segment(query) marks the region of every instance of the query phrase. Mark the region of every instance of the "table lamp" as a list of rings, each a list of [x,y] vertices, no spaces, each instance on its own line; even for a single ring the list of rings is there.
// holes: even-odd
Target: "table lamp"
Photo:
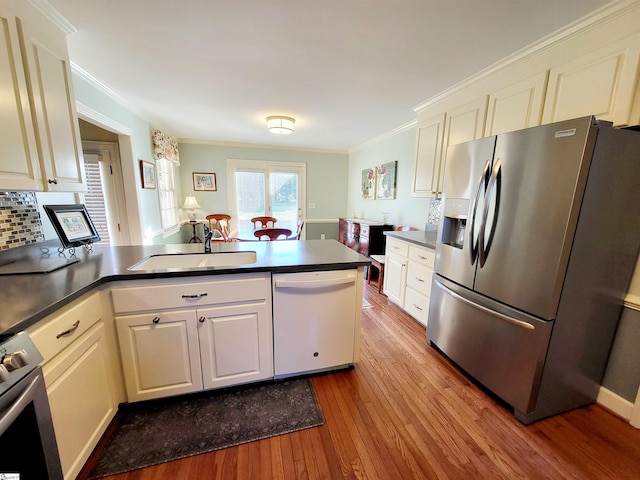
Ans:
[[[196,222],[196,210],[201,208],[194,196],[187,196],[183,205],[182,208],[188,210],[188,217],[191,222]]]

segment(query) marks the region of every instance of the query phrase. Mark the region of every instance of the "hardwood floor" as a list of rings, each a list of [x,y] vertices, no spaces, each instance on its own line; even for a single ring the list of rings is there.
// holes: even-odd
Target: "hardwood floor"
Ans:
[[[313,381],[325,419],[323,426],[292,433],[106,478],[110,480],[251,479],[496,479],[640,479],[640,431],[596,404],[526,426],[519,423],[507,409],[473,383],[426,343],[424,328],[378,293],[375,285],[365,286],[365,297],[374,307],[363,311],[361,361],[354,369],[314,377]],[[93,455],[78,478],[84,479],[94,459]]]

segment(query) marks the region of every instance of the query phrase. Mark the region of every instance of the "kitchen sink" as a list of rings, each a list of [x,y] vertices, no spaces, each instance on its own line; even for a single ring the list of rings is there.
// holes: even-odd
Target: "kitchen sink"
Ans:
[[[129,267],[128,270],[135,271],[148,270],[187,269],[217,267],[231,266],[236,265],[251,264],[257,262],[257,256],[255,251],[244,251],[240,252],[226,252],[206,253],[184,254],[164,254],[151,256]]]

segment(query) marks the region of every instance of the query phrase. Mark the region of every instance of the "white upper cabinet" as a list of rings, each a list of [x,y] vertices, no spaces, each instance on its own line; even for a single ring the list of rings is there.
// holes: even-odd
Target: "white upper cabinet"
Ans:
[[[9,105],[2,108],[1,119],[7,118],[15,134],[9,145],[14,145],[11,153],[4,149],[0,154],[4,171],[0,172],[0,189],[17,190],[38,190],[72,192],[85,190],[84,168],[65,34],[31,6],[28,2],[12,0],[0,0],[0,10],[5,34],[1,42],[2,57],[0,63],[7,67],[0,76],[0,80],[3,90],[8,92]],[[24,90],[19,82],[23,77],[25,81],[28,103],[25,103]],[[29,129],[35,134],[35,150],[31,141]],[[28,119],[25,110],[28,104],[30,112]]]
[[[420,197],[432,196],[436,193],[439,175],[440,164],[442,157],[442,152],[444,135],[445,115],[442,114],[419,122],[417,126],[417,145],[413,179],[413,196]]]
[[[418,121],[417,128],[417,142],[412,196],[433,196],[437,197],[441,194],[444,174],[444,164],[446,156],[446,148],[450,145],[461,143],[483,137],[487,106],[487,96],[482,96],[476,100],[447,110],[445,114],[441,114]]]
[[[489,136],[540,125],[541,121],[544,101],[545,89],[549,72],[545,71],[521,81],[498,90],[490,94],[489,99],[485,136]]]
[[[638,71],[640,55],[640,33],[593,51],[568,62],[563,63],[550,70],[549,83],[544,107],[543,124],[594,114],[598,119],[610,121],[617,125],[627,125],[637,123],[639,118],[632,118],[633,98],[638,86]]]
[[[0,126],[0,144],[2,148],[0,152],[0,187],[21,190],[42,190],[42,183],[26,82],[20,51],[19,39],[15,17],[3,2],[0,6]]]

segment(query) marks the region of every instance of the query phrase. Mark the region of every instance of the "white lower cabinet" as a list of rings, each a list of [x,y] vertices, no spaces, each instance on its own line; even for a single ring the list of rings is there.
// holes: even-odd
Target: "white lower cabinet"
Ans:
[[[198,280],[127,282],[124,288],[112,288],[112,297],[115,311],[128,400],[132,402],[272,378],[274,374],[270,273],[210,276],[204,282],[200,276]],[[151,304],[163,307],[148,311]]]
[[[30,336],[44,357],[43,370],[57,443],[65,480],[76,477],[117,411],[118,404],[123,400],[119,365],[111,316],[102,303],[102,292],[97,292],[77,301],[43,321],[30,331]]]
[[[116,317],[117,326],[128,399],[130,401],[144,400],[164,396],[187,393],[202,390],[203,385],[200,364],[196,315],[194,309],[121,316]]]
[[[429,299],[435,254],[433,250],[388,236],[386,247],[385,261],[384,292],[391,301],[397,304],[418,321],[426,327],[429,307]]]

